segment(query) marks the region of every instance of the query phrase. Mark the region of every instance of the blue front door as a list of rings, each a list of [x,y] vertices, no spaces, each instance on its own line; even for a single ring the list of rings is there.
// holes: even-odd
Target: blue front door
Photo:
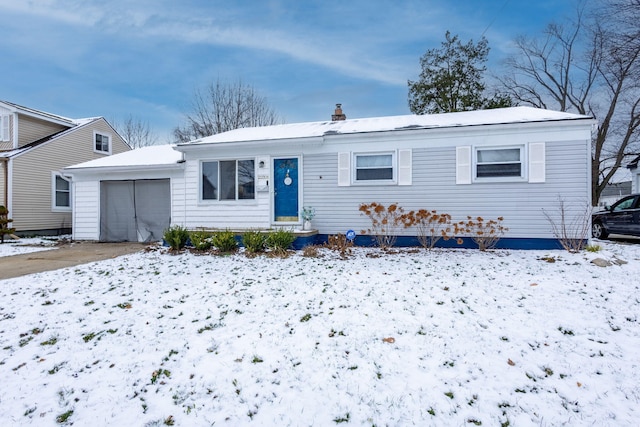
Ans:
[[[298,158],[285,158],[283,159],[274,159],[274,220],[277,222],[297,222],[299,219],[299,201],[298,193],[299,189],[298,162]]]

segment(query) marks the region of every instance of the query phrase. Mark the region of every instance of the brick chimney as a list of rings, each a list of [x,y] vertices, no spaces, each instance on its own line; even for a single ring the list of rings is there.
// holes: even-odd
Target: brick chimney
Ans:
[[[346,115],[344,114],[343,113],[341,106],[341,104],[336,104],[336,108],[334,113],[332,116],[332,121],[342,121],[346,120]]]

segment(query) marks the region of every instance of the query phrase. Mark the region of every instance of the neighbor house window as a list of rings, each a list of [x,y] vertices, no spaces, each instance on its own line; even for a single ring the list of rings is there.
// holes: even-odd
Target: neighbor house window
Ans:
[[[53,192],[52,197],[53,202],[51,207],[55,210],[60,210],[67,211],[71,209],[71,185],[70,181],[59,174],[54,173],[52,176],[53,183],[52,188]]]
[[[507,148],[477,148],[476,151],[475,177],[480,179],[485,178],[501,178],[524,177],[523,164],[523,152],[522,147],[509,147]]]
[[[0,115],[0,141],[10,141],[10,116],[8,115]]]
[[[94,132],[94,151],[101,153],[106,153],[111,154],[111,137],[110,135]]]
[[[375,154],[354,154],[355,175],[354,180],[356,182],[381,181],[394,181],[394,157],[393,153],[379,153]]]
[[[255,160],[225,160],[223,161],[206,161],[201,163],[201,194],[202,200],[244,200],[255,199]]]

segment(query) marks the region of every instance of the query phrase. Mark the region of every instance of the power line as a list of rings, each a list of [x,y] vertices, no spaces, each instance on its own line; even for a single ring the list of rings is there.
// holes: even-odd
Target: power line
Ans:
[[[488,30],[493,24],[497,18],[499,14],[503,11],[505,7],[509,2],[509,0],[505,0],[505,1],[501,7],[498,11],[494,16],[492,20],[485,29],[481,35],[481,39],[485,34]]]

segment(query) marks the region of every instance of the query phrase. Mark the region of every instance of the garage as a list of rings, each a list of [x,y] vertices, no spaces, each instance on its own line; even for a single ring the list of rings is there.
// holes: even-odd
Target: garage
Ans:
[[[105,242],[120,242],[127,241],[150,242],[162,240],[163,232],[170,226],[171,218],[171,204],[170,179],[139,179],[137,180],[110,180],[100,182],[100,235],[99,240]]]

